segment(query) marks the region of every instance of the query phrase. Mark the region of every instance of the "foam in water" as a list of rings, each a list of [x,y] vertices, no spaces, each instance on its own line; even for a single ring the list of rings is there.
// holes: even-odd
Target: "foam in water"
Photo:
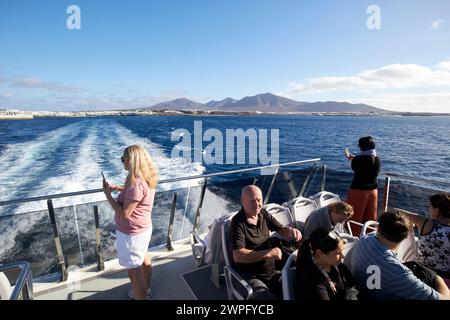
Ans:
[[[125,147],[132,144],[140,144],[149,151],[160,173],[161,179],[185,176],[198,175],[204,172],[204,168],[201,164],[191,163],[183,159],[171,159],[165,156],[160,146],[144,138],[138,136],[115,122],[99,119],[100,120],[81,121],[49,132],[30,142],[9,146],[0,158],[0,180],[2,201],[18,197],[31,197],[101,188],[101,170],[106,173],[108,181],[122,185],[126,174],[120,159]],[[10,224],[0,234],[0,242],[4,244],[1,249],[0,256],[14,251],[15,239],[26,234],[31,234],[36,223],[46,218],[45,214],[26,214],[17,219],[3,220]],[[76,234],[81,249],[80,235],[92,234],[92,224],[82,220],[92,219],[92,213],[77,212],[79,230],[75,230],[75,225],[70,221],[59,221],[60,230],[64,230],[64,235]],[[54,208],[70,206],[77,203],[105,201],[104,193],[98,193],[67,198],[54,199]],[[13,209],[2,208],[6,214],[46,210],[46,202],[40,201],[23,204]],[[162,185],[159,189],[170,189],[188,186],[198,186],[200,180]],[[45,256],[47,249],[33,242],[34,253],[39,256]],[[167,217],[158,221],[154,221],[154,225],[167,223]]]

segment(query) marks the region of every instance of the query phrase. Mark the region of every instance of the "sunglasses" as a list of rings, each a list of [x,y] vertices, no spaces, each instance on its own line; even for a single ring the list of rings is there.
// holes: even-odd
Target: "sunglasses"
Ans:
[[[124,163],[125,157],[123,155],[121,158],[121,162]]]

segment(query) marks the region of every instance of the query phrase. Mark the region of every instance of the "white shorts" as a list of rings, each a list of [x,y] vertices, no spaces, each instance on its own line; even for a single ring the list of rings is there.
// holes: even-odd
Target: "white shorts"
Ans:
[[[150,229],[141,233],[134,235],[126,234],[116,230],[116,244],[119,264],[127,269],[131,269],[139,267],[143,264],[145,255],[147,254],[150,241],[152,233],[152,227]]]

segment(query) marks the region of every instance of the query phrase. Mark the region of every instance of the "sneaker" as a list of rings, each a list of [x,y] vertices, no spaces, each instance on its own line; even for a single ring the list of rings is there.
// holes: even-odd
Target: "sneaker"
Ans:
[[[151,288],[149,288],[148,287],[146,296],[145,300],[150,300],[152,296]],[[133,290],[131,288],[128,292],[128,297],[133,300],[135,299],[134,296]]]

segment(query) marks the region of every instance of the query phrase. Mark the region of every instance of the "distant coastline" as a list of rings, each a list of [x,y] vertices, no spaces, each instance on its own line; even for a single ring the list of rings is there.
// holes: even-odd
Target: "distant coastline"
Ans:
[[[101,111],[75,111],[71,112],[49,111],[33,111],[11,110],[0,110],[0,120],[29,120],[41,118],[78,117],[133,116],[252,116],[265,115],[288,116],[450,116],[450,113],[436,113],[414,112],[328,112],[272,112],[250,111],[245,112],[241,111],[228,111],[206,110],[146,110],[138,109],[136,110],[123,110]]]
[[[450,113],[408,112],[396,112],[378,108],[365,104],[354,104],[346,102],[330,101],[305,102],[297,101],[269,93],[263,93],[252,96],[247,96],[239,100],[228,97],[220,101],[212,100],[206,103],[199,103],[185,98],[181,98],[156,104],[152,106],[129,109],[113,110],[85,111],[33,111],[0,109],[0,120],[6,120],[63,117],[92,117],[115,116],[176,116],[180,115],[201,116],[249,116],[266,115],[289,116],[297,115],[310,116],[421,116],[450,116]]]

